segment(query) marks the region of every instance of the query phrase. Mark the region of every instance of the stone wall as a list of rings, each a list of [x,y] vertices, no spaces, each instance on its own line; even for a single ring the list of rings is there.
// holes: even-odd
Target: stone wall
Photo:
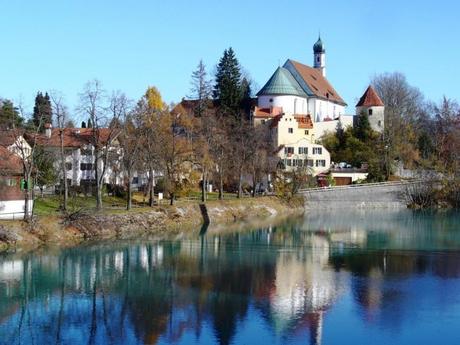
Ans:
[[[346,208],[398,208],[407,207],[405,195],[406,183],[386,183],[382,184],[356,185],[322,189],[314,189],[310,191],[302,191],[305,201],[305,205],[307,209],[323,209]]]

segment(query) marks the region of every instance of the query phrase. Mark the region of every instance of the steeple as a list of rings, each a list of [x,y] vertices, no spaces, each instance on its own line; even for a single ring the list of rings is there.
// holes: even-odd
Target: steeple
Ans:
[[[313,64],[314,68],[320,69],[322,73],[323,76],[326,77],[325,55],[325,47],[321,39],[320,35],[319,35],[317,40],[313,47],[314,57],[314,62]]]

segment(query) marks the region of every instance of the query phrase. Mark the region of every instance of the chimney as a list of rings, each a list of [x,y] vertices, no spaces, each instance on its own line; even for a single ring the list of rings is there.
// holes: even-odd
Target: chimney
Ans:
[[[49,138],[51,137],[52,129],[52,125],[50,123],[46,123],[44,126],[45,130],[45,135],[48,139]]]

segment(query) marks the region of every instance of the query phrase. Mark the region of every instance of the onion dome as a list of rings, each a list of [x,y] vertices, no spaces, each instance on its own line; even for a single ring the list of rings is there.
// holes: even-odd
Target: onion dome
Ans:
[[[314,53],[325,53],[325,48],[323,43],[319,35],[317,42],[314,44],[313,49]]]

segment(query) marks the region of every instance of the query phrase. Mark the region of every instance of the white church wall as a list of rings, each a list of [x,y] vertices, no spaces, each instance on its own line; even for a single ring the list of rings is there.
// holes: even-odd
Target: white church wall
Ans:
[[[302,114],[306,114],[307,110],[307,103],[306,98],[296,96],[288,95],[264,95],[258,97],[258,105],[260,108],[281,107],[283,108],[283,112],[287,114],[295,114],[293,113]]]
[[[314,130],[315,138],[318,140],[325,134],[328,132],[335,132],[339,121],[338,120],[334,120],[332,121],[328,121],[316,122],[314,125]],[[353,126],[353,116],[351,115],[343,115],[339,117],[342,123],[342,126],[344,129],[348,127]]]

